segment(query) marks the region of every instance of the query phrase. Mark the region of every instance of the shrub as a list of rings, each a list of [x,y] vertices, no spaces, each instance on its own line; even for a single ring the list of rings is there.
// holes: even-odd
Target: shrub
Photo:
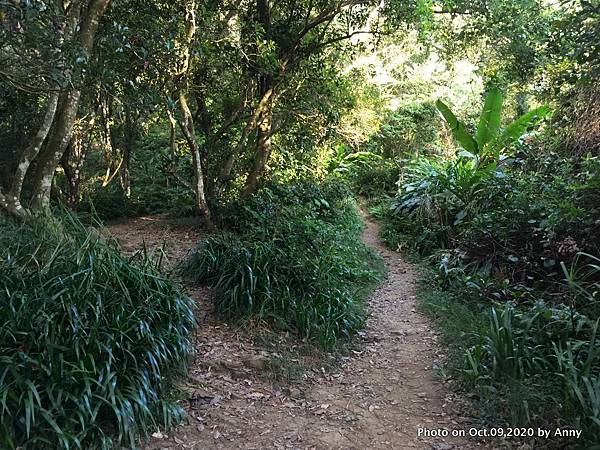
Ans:
[[[439,143],[441,124],[438,113],[434,104],[430,102],[418,102],[404,105],[393,111],[389,111],[382,120],[382,124],[378,132],[374,134],[366,145],[370,149],[375,149],[378,154],[394,158],[408,154],[430,154],[435,153]]]
[[[542,158],[533,166],[517,161],[494,170],[473,166],[471,161],[460,158],[452,161],[440,162],[421,159],[409,163],[404,169],[398,194],[392,202],[393,214],[386,215],[386,220],[402,239],[421,254],[432,256],[438,249],[455,251],[462,257],[453,259],[453,263],[470,267],[476,271],[483,265],[488,265],[488,272],[502,281],[525,283],[532,287],[545,288],[560,280],[559,260],[569,262],[579,250],[595,255],[600,252],[597,222],[600,216],[600,211],[595,203],[599,193],[600,166],[595,158],[590,157],[578,162],[555,158],[551,165],[561,165],[560,173],[547,173],[547,162]]]
[[[495,163],[479,166],[474,159],[460,157],[454,160],[440,162],[424,158],[416,159],[407,163],[402,173],[399,191],[391,205],[395,214],[404,225],[409,227],[405,233],[413,237],[412,247],[421,253],[427,254],[438,248],[448,248],[453,243],[457,227],[464,224],[472,215],[478,199],[487,185],[493,178],[503,176]]]
[[[400,173],[398,165],[388,160],[382,160],[359,168],[354,172],[350,178],[353,189],[358,195],[366,197],[369,201],[376,201],[393,196],[397,190],[397,182]]]
[[[202,241],[192,255],[185,272],[196,280],[212,284],[217,290],[216,309],[224,316],[231,319],[254,317],[267,321],[277,328],[292,331],[300,336],[316,340],[325,348],[331,348],[339,337],[348,337],[361,327],[365,318],[362,299],[365,287],[377,280],[377,273],[373,269],[374,256],[360,240],[361,221],[347,189],[336,180],[322,183],[302,181],[292,185],[272,184],[262,189],[244,203],[236,202],[222,213],[222,220],[226,230],[219,235]]]
[[[330,157],[327,163],[327,172],[338,176],[347,181],[355,193],[366,198],[371,201],[377,201],[389,196],[393,196],[397,189],[397,182],[399,175],[399,169],[397,164],[374,153],[366,151],[352,152],[350,148],[340,144],[336,149],[336,153]]]
[[[195,324],[190,301],[173,283],[161,275],[147,256],[139,254],[129,259],[122,256],[115,242],[103,238],[95,231],[89,232],[73,218],[67,218],[53,225],[37,223],[34,227],[16,225],[0,218],[0,283],[3,287],[0,296],[0,447],[7,448],[112,448],[123,444],[136,449],[138,435],[144,435],[149,427],[172,425],[182,417],[183,409],[163,399],[170,389],[169,378],[185,368],[192,348],[187,336]]]
[[[499,162],[493,170],[481,172],[482,166],[463,156],[450,161],[436,161],[422,158],[405,165],[401,177],[400,188],[389,209],[377,211],[385,222],[384,232],[387,243],[397,241],[426,256],[434,264],[437,283],[452,300],[443,304],[445,316],[458,317],[467,307],[476,318],[490,310],[488,325],[482,329],[478,319],[463,322],[459,339],[455,329],[450,344],[460,349],[460,363],[453,371],[466,387],[476,391],[482,411],[494,423],[504,423],[512,426],[571,427],[583,430],[582,447],[600,440],[600,402],[598,374],[600,361],[597,344],[600,290],[599,233],[600,212],[598,208],[600,169],[597,156],[567,157],[548,151],[528,138],[519,143],[513,157]],[[428,309],[447,329],[458,326],[440,317],[437,302],[429,301]],[[571,448],[573,442],[555,441],[552,448]]]

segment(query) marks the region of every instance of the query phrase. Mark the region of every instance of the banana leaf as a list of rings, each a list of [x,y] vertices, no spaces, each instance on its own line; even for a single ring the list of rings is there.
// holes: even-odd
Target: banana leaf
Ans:
[[[481,113],[480,119],[476,135],[476,141],[480,150],[497,136],[500,126],[503,99],[503,95],[499,88],[495,87],[488,92],[486,97],[484,107]]]
[[[437,100],[436,106],[441,113],[448,124],[454,137],[464,149],[472,153],[477,154],[479,153],[479,149],[477,143],[469,133],[463,123],[458,120],[447,105],[444,104],[441,100]]]
[[[551,110],[548,106],[541,106],[530,111],[517,119],[507,126],[504,130],[490,145],[492,151],[498,152],[519,138],[530,128],[536,125],[549,115]]]

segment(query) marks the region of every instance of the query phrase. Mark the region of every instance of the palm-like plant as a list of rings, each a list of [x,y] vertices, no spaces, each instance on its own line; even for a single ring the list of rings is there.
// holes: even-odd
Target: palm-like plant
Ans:
[[[475,135],[471,135],[463,124],[442,101],[438,100],[436,105],[449,125],[453,135],[462,148],[457,159],[440,163],[427,160],[408,166],[414,170],[405,172],[410,181],[401,185],[395,212],[409,211],[413,214],[420,214],[432,221],[437,221],[444,227],[450,224],[456,225],[468,218],[470,210],[485,189],[486,183],[495,176],[499,175],[498,168],[501,152],[504,151],[530,128],[538,124],[550,111],[548,107],[544,106],[535,109],[518,118],[504,129],[500,128],[503,99],[503,93],[497,88],[492,88],[486,97],[484,106]]]
[[[501,131],[500,125],[504,98],[502,91],[495,86],[487,94],[475,136],[470,135],[463,123],[457,118],[447,105],[440,100],[436,101],[436,106],[448,124],[454,137],[464,150],[461,155],[476,159],[479,166],[482,161],[497,162],[500,158],[501,151],[505,149],[520,138],[527,130],[539,124],[551,112],[548,106],[542,106],[534,109],[518,118]]]

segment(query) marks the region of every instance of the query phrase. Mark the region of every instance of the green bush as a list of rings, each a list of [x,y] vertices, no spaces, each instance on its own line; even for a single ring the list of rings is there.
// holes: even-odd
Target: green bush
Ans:
[[[460,266],[477,270],[488,264],[488,271],[502,281],[525,283],[532,287],[548,286],[561,280],[559,261],[571,261],[577,252],[600,253],[600,236],[597,225],[600,215],[598,203],[600,192],[600,164],[597,158],[589,157],[579,162],[549,157],[540,158],[533,167],[531,161],[514,161],[499,168],[492,165],[481,168],[462,158],[444,162],[421,159],[409,163],[403,170],[399,191],[391,206],[393,211],[384,217],[392,229],[415,250],[424,255],[436,254],[437,250],[454,251],[461,256],[451,258],[451,267]],[[549,168],[557,166],[561,167],[557,172]]]
[[[180,407],[165,400],[170,388],[169,378],[186,367],[192,347],[186,335],[195,327],[190,301],[170,280],[163,278],[146,255],[137,255],[129,259],[122,256],[116,243],[103,237],[96,231],[89,232],[72,217],[50,225],[38,223],[33,227],[16,225],[0,217],[0,321],[0,447],[7,449],[90,448],[137,447],[137,439],[151,427],[173,425],[185,414]]]
[[[358,168],[349,178],[352,185],[353,191],[371,201],[378,201],[393,196],[397,190],[397,183],[400,172],[399,168],[397,164],[388,160],[382,160]]]
[[[468,307],[476,318],[490,311],[488,325],[482,328],[479,319],[463,322],[460,339],[456,340],[456,325],[439,316],[439,302],[429,301],[427,308],[445,328],[454,330],[451,342],[460,362],[453,372],[467,388],[475,390],[484,415],[494,422],[513,426],[572,427],[583,430],[582,443],[597,443],[600,438],[600,384],[597,376],[600,366],[597,339],[597,321],[600,316],[600,261],[600,236],[598,225],[600,218],[600,163],[597,157],[569,158],[547,151],[538,143],[529,139],[519,143],[514,156],[495,165],[481,165],[464,156],[448,161],[420,158],[407,164],[402,171],[399,191],[386,210],[380,207],[377,211],[385,223],[383,230],[386,241],[415,250],[432,262],[437,283],[454,300],[444,303],[444,314],[454,318]],[[567,448],[573,442],[557,441],[554,448]]]
[[[404,105],[393,111],[388,112],[382,121],[381,127],[366,144],[366,147],[388,158],[395,158],[411,154],[429,154],[436,153],[439,142],[439,137],[441,129],[441,121],[434,103],[430,102],[422,102]]]
[[[354,152],[349,148],[344,145],[339,145],[336,149],[335,154],[331,155],[326,165],[327,173],[335,175],[348,182],[353,191],[357,194],[366,198],[370,201],[378,201],[389,196],[393,196],[397,189],[397,182],[399,175],[399,168],[397,164],[390,160],[386,159],[375,153],[364,151],[360,151]]]
[[[440,161],[424,158],[418,158],[406,163],[399,182],[399,190],[391,205],[395,215],[405,228],[403,235],[410,236],[412,248],[424,254],[430,253],[439,248],[449,248],[454,242],[457,229],[472,216],[477,205],[476,201],[487,186],[495,178],[503,176],[495,163],[480,166],[475,159],[461,157],[448,161]]]
[[[227,318],[236,319],[255,317],[267,321],[277,328],[292,331],[300,336],[315,340],[325,348],[333,347],[339,337],[348,337],[363,326],[365,315],[362,301],[366,288],[376,282],[378,274],[373,268],[374,256],[360,240],[359,235],[362,225],[354,203],[346,187],[334,180],[322,183],[303,181],[290,185],[275,183],[265,187],[249,199],[231,204],[221,215],[225,232],[201,242],[192,256],[186,269],[188,275],[199,281],[211,283],[217,290],[216,309]]]

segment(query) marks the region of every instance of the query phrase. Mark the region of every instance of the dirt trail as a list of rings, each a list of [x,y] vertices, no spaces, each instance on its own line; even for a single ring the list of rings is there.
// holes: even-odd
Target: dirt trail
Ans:
[[[469,423],[453,414],[454,402],[444,383],[435,378],[434,369],[441,350],[427,321],[415,308],[415,269],[398,254],[385,248],[378,242],[378,225],[368,220],[363,240],[381,254],[388,268],[388,277],[372,296],[369,303],[370,316],[361,337],[364,342],[333,370],[310,370],[300,382],[289,385],[273,383],[262,374],[277,354],[265,343],[258,344],[245,330],[236,330],[216,320],[209,311],[210,290],[192,289],[188,292],[201,303],[198,311],[200,326],[194,340],[197,351],[184,390],[187,394],[185,404],[191,421],[168,433],[157,431],[146,449],[420,449],[443,450],[481,448],[472,438],[418,437],[418,428],[468,430]],[[109,227],[127,252],[140,247],[145,239],[148,248],[167,240],[167,255],[173,255],[173,262],[180,258],[193,246],[200,235],[190,225],[176,226],[160,217],[138,219]]]

